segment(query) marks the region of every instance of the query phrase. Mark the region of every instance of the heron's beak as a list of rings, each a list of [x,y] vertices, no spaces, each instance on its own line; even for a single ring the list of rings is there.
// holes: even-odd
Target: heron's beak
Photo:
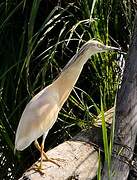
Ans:
[[[107,51],[116,51],[120,53],[121,54],[127,55],[127,53],[122,51],[122,49],[120,48],[109,46],[105,45],[107,46],[104,46],[104,49]]]
[[[105,50],[116,51],[120,52],[123,51],[119,48],[110,46],[105,46],[104,48]]]

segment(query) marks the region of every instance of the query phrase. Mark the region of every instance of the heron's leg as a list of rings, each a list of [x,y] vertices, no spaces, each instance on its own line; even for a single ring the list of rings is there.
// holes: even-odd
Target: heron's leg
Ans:
[[[37,140],[35,140],[34,143],[35,147],[40,151],[41,155],[40,165],[40,169],[42,169],[42,165],[43,157],[43,154],[46,159],[47,160],[48,159],[45,152],[44,151],[44,142],[42,140],[41,148]]]
[[[41,148],[37,140],[35,140],[34,143],[35,147],[41,152]],[[43,154],[46,159],[48,159],[48,158],[45,152],[44,153],[44,148],[43,150]]]
[[[40,151],[41,155],[40,170],[42,166],[43,156],[45,157],[45,160],[53,163],[57,165],[58,167],[59,165],[53,160],[48,158],[48,157],[44,151],[44,144],[45,140],[44,137],[42,141],[41,148],[37,140],[34,141],[34,144],[36,148]]]
[[[43,150],[43,154],[46,160],[48,161],[49,159],[44,151],[44,147],[45,141],[47,134],[46,132],[43,136],[42,140],[41,149]]]
[[[35,147],[41,152],[41,148],[37,140],[35,140],[34,143]]]
[[[47,134],[46,132],[43,136],[41,147],[42,155],[43,156],[44,155],[46,161],[52,162],[53,163],[60,167],[60,165],[53,160],[55,159],[49,158],[48,157],[44,151],[44,147],[45,141]],[[42,157],[42,158],[43,158],[44,157]]]
[[[41,165],[35,164],[36,167],[34,169],[38,171],[42,174],[44,174],[42,170],[42,161],[41,159],[40,164]],[[34,143],[35,147],[40,151],[41,154],[41,148],[37,140],[35,140]]]

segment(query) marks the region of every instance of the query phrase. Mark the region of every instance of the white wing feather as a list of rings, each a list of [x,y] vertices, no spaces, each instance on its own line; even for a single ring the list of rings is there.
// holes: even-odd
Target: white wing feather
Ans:
[[[41,91],[35,96],[32,99],[27,105],[23,113],[17,129],[15,141],[15,149],[20,150],[22,150],[29,146],[33,141],[37,139],[45,133],[48,133],[49,129],[52,127],[56,120],[57,119],[59,110],[60,110],[58,104],[58,96],[57,92],[53,92],[52,84]],[[53,96],[54,93],[54,98]]]

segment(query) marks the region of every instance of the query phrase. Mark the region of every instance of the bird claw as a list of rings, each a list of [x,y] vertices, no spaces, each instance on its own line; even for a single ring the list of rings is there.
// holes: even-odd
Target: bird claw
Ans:
[[[54,161],[55,160],[63,162],[65,161],[65,159],[57,158],[52,158],[50,159]]]
[[[49,162],[50,162],[58,166],[59,168],[60,166],[57,162],[53,161],[57,159],[52,158],[47,158],[47,157],[43,160]]]
[[[30,168],[29,169],[29,170],[33,170],[32,169],[38,172],[42,175],[44,175],[46,173],[43,171],[44,169],[40,163],[40,165],[36,164],[35,164]]]

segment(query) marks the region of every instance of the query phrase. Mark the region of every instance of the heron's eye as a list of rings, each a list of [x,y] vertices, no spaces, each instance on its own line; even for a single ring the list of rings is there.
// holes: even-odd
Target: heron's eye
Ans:
[[[100,48],[101,48],[101,44],[97,44],[97,47]]]

